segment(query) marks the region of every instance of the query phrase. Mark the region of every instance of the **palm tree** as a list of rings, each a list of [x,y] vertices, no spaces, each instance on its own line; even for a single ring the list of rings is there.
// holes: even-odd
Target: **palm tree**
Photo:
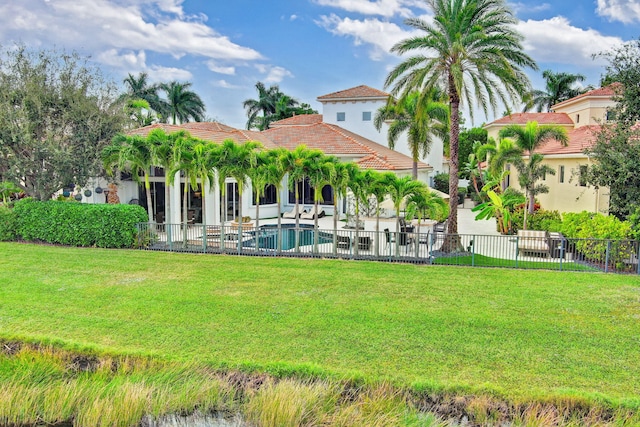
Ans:
[[[522,94],[529,93],[530,83],[522,68],[527,66],[537,70],[534,60],[524,53],[521,43],[523,37],[515,30],[516,18],[503,0],[426,0],[434,15],[433,24],[418,18],[406,19],[406,24],[424,33],[399,42],[391,50],[400,54],[417,53],[403,61],[390,72],[386,79],[385,86],[394,85],[392,93],[405,95],[414,90],[424,91],[434,87],[445,87],[449,98],[451,123],[450,130],[450,165],[449,172],[450,216],[447,233],[457,234],[458,166],[458,156],[460,105],[465,99],[469,104],[472,98],[481,105],[486,115],[489,106],[495,111],[500,101],[506,106],[520,101]]]
[[[199,123],[204,119],[205,107],[203,102],[197,94],[189,89],[193,83],[180,83],[172,80],[172,82],[159,84],[160,89],[165,92],[167,100],[161,100],[160,110],[168,123],[176,124],[189,122],[190,118]]]
[[[278,212],[277,225],[278,233],[281,233],[281,197],[282,183],[287,172],[284,168],[282,162],[282,158],[288,150],[281,147],[277,147],[266,152],[266,158],[265,183],[268,185],[273,185],[276,190],[277,212]],[[277,253],[280,254],[282,246],[281,238],[277,238]]]
[[[193,175],[200,180],[200,185],[202,201],[202,223],[206,231],[206,194],[209,192],[205,189],[211,189],[215,182],[215,172],[216,162],[218,158],[217,153],[219,146],[211,142],[200,140],[195,140],[194,143],[192,156],[193,166],[192,164]]]
[[[528,94],[527,101],[523,110],[525,112],[534,108],[539,112],[545,111],[547,112],[551,110],[551,106],[574,97],[582,93],[582,89],[574,87],[576,83],[581,82],[585,80],[585,76],[581,74],[575,74],[563,72],[554,72],[550,70],[545,70],[542,75],[545,80],[545,90],[533,90]]]
[[[192,137],[182,138],[177,140],[174,149],[174,158],[173,169],[170,170],[170,184],[174,183],[176,175],[181,171],[184,175],[183,204],[183,241],[185,248],[187,244],[188,212],[188,197],[190,184],[193,189],[197,189],[197,176],[195,172],[195,165],[193,155],[193,148],[199,141]]]
[[[397,101],[390,97],[387,105],[378,110],[374,118],[374,126],[379,131],[385,121],[391,121],[388,131],[388,142],[389,148],[394,149],[399,136],[406,131],[408,135],[408,143],[413,162],[412,169],[413,178],[417,180],[417,167],[418,161],[429,153],[434,136],[445,140],[448,131],[449,115],[449,107],[443,101],[443,93],[437,88],[431,88],[423,94],[417,91],[411,92],[406,96]]]
[[[249,171],[257,165],[257,149],[262,145],[256,141],[248,141],[242,144],[228,144],[226,140],[222,150],[227,150],[226,155],[229,163],[227,164],[226,169],[229,176],[235,179],[238,187],[238,209],[239,213],[238,224],[238,252],[241,252],[242,248],[243,208],[242,209],[243,191],[247,184],[249,176]]]
[[[334,173],[329,182],[333,190],[334,209],[333,218],[333,252],[335,256],[337,253],[337,225],[339,214],[338,201],[346,197],[349,181],[351,174],[351,169],[356,167],[356,164],[352,162],[339,162],[334,165]]]
[[[409,175],[401,178],[394,174],[390,173],[389,174],[385,174],[388,191],[396,211],[396,236],[400,236],[400,213],[401,205],[406,202],[407,198],[416,193],[423,191],[425,184],[421,182],[413,180]],[[396,237],[396,256],[399,256],[399,239]],[[457,202],[455,207],[457,208]]]
[[[137,77],[129,73],[127,77],[123,80],[127,91],[125,95],[129,100],[142,100],[146,101],[151,109],[159,113],[161,108],[161,103],[158,94],[159,86],[154,84],[150,85],[148,81],[148,74],[143,72],[137,75]]]
[[[129,171],[134,181],[140,184],[142,174],[146,195],[148,216],[150,223],[154,222],[153,209],[149,179],[151,166],[154,162],[153,148],[146,138],[138,135],[128,135],[118,134],[112,139],[112,143],[103,149],[102,153],[102,157],[105,170],[112,176],[114,168]]]
[[[315,161],[319,161],[324,155],[321,151],[307,148],[305,144],[297,146],[294,150],[284,152],[280,158],[280,162],[282,169],[288,173],[288,177],[289,189],[294,192],[295,202],[295,212],[299,212],[299,205],[300,201],[299,186],[308,175],[308,165]],[[295,250],[298,251],[299,247],[299,215],[297,215],[295,225]]]
[[[449,206],[447,202],[439,196],[432,192],[428,188],[424,187],[421,191],[416,192],[408,197],[407,202],[407,210],[411,216],[415,216],[418,220],[418,226],[417,233],[420,237],[420,228],[422,220],[429,218],[437,220],[443,220],[449,215]]]
[[[568,143],[568,138],[566,130],[562,127],[557,125],[540,125],[534,121],[529,121],[524,127],[517,125],[510,125],[504,128],[500,133],[500,137],[512,138],[519,151],[512,157],[516,168],[519,173],[519,182],[521,187],[525,189],[528,203],[528,207],[525,211],[524,223],[523,228],[526,229],[526,213],[533,214],[536,194],[544,193],[548,192],[548,187],[541,185],[536,185],[537,181],[543,177],[545,173],[555,174],[555,171],[547,165],[541,165],[544,156],[535,152],[541,145],[549,141],[555,140],[566,146]],[[528,154],[528,161],[523,160],[522,156]]]
[[[323,201],[322,192],[323,187],[331,182],[332,178],[335,173],[335,165],[338,161],[337,157],[327,156],[321,157],[323,158],[310,160],[306,166],[309,183],[314,192],[314,207],[316,214],[314,217],[314,253],[317,253],[318,249],[319,234],[318,219],[319,203]]]
[[[247,111],[247,115],[248,119],[247,124],[247,129],[250,129],[254,127],[260,130],[264,130],[268,128],[268,122],[265,121],[265,118],[276,113],[277,104],[282,94],[278,85],[273,85],[268,88],[261,82],[257,82],[255,86],[258,92],[258,99],[248,99],[243,102],[243,106]],[[262,116],[257,115],[262,112]]]
[[[260,151],[256,153],[256,166],[250,169],[248,173],[253,193],[255,197],[256,210],[255,219],[255,226],[256,232],[259,228],[259,221],[260,215],[259,211],[260,205],[260,199],[264,197],[266,188],[269,184],[269,151]]]
[[[376,257],[379,256],[379,250],[380,244],[378,241],[380,234],[380,205],[384,200],[388,193],[387,177],[383,173],[373,170],[367,170],[366,173],[369,180],[369,191],[376,199],[376,216],[375,237],[376,235],[375,253]]]

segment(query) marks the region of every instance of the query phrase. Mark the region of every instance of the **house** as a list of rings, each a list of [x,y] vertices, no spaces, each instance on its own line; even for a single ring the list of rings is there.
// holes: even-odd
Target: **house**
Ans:
[[[536,196],[544,209],[562,212],[577,212],[584,211],[607,213],[609,204],[609,190],[605,188],[596,188],[586,184],[584,175],[593,161],[584,151],[594,143],[600,125],[611,119],[610,110],[614,105],[615,85],[593,90],[552,106],[552,112],[544,113],[515,113],[496,120],[484,126],[490,138],[494,138],[498,142],[498,134],[505,126],[513,124],[524,126],[528,121],[536,121],[541,125],[550,124],[559,125],[567,130],[569,141],[567,146],[563,146],[557,141],[549,141],[537,151],[545,156],[544,163],[556,170],[556,175],[547,175],[541,182],[549,187],[549,192]],[[509,185],[519,189],[517,171],[510,169]]]
[[[330,106],[322,114],[302,115],[271,123],[271,128],[261,132],[238,129],[215,122],[198,122],[179,125],[156,124],[133,130],[129,134],[145,136],[154,129],[163,129],[167,134],[184,129],[194,137],[218,143],[228,139],[241,143],[249,140],[258,141],[267,149],[278,147],[292,149],[301,144],[313,149],[318,149],[329,155],[333,155],[344,161],[353,161],[365,169],[372,169],[385,172],[390,171],[400,176],[411,175],[413,162],[410,157],[398,151],[390,150],[386,145],[386,132],[377,132],[371,120],[362,120],[369,123],[359,126],[356,120],[346,120],[346,114],[353,115],[355,106],[368,108],[371,114],[375,114],[375,110],[386,103],[389,94],[359,85],[359,89],[343,91],[348,95],[350,109],[344,108],[345,120],[340,121],[344,126],[334,123],[327,118],[338,119],[338,113],[334,114],[333,101],[322,101]],[[210,189],[205,187],[204,196],[197,191],[189,190],[188,207],[193,213],[195,222],[203,222],[202,212],[206,212],[206,224],[216,224],[233,220],[239,216],[238,189],[234,179],[227,178],[225,184],[226,212],[222,212],[222,193],[217,183]],[[150,180],[156,222],[164,222],[166,209],[171,209],[172,222],[181,215],[184,180],[176,176],[169,202],[165,201],[165,178],[163,168],[153,168]],[[132,202],[146,205],[146,196],[143,188],[130,180],[126,180],[118,187],[122,203]],[[271,187],[260,201],[260,217],[265,218],[278,217],[275,188]],[[255,217],[256,201],[250,188],[243,192],[243,216]],[[327,185],[323,190],[323,208],[329,214],[333,214],[333,190]],[[284,210],[290,210],[295,202],[286,182],[282,187],[281,199]],[[418,162],[418,178],[426,182],[434,169],[425,162]],[[306,181],[302,186],[302,204],[313,205],[312,190]],[[104,194],[94,194],[89,201],[104,202]],[[318,98],[338,99],[331,94]],[[354,131],[356,130],[378,140],[373,140]],[[340,213],[344,213],[346,206],[342,203]],[[363,118],[372,116],[360,113]],[[202,203],[206,204],[203,210]]]

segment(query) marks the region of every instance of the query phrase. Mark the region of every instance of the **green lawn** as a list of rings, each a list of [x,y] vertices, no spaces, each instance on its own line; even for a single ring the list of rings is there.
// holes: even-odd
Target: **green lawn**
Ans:
[[[455,265],[466,266],[489,267],[515,268],[526,269],[538,269],[570,271],[589,271],[593,272],[600,271],[593,267],[579,263],[569,262],[560,263],[560,260],[547,261],[546,259],[536,260],[537,261],[508,259],[491,257],[479,254],[470,255],[434,258],[433,263],[439,265]]]
[[[90,347],[112,352],[152,354],[179,361],[196,360],[219,366],[249,365],[263,368],[313,370],[329,375],[390,379],[397,384],[473,391],[488,390],[514,400],[579,394],[640,406],[640,277],[597,274],[411,265],[329,260],[304,260],[69,248],[0,242],[0,337],[61,342],[70,347]]]

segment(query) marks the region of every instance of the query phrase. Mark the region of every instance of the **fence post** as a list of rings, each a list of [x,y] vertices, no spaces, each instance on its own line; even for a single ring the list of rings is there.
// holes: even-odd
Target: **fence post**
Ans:
[[[610,252],[610,247],[611,241],[607,239],[606,259],[605,260],[605,273],[609,272],[608,271],[608,267]]]
[[[637,259],[636,257],[637,265],[637,274],[639,274],[640,276],[640,242],[637,241],[635,242],[638,248],[636,253]]]
[[[515,268],[518,268],[518,264],[519,250],[518,251],[519,245],[519,237],[520,236],[516,235],[516,246],[515,263]]]
[[[477,240],[475,235],[472,235],[471,243],[472,255],[472,267],[475,267],[475,252],[476,240]]]
[[[563,267],[564,251],[565,253],[564,247],[564,243],[565,241],[563,237],[560,242],[561,242],[560,247],[560,271],[563,271]]]
[[[206,253],[207,249],[207,240],[208,238],[206,228],[206,224],[203,223],[202,226],[202,245],[203,253]]]

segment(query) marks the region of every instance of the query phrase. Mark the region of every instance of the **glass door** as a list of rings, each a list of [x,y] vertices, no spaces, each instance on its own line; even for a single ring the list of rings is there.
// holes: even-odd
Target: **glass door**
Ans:
[[[238,205],[239,196],[237,183],[233,182],[227,182],[226,185],[226,213],[223,213],[222,217],[225,218],[225,221],[234,221],[239,216]]]

